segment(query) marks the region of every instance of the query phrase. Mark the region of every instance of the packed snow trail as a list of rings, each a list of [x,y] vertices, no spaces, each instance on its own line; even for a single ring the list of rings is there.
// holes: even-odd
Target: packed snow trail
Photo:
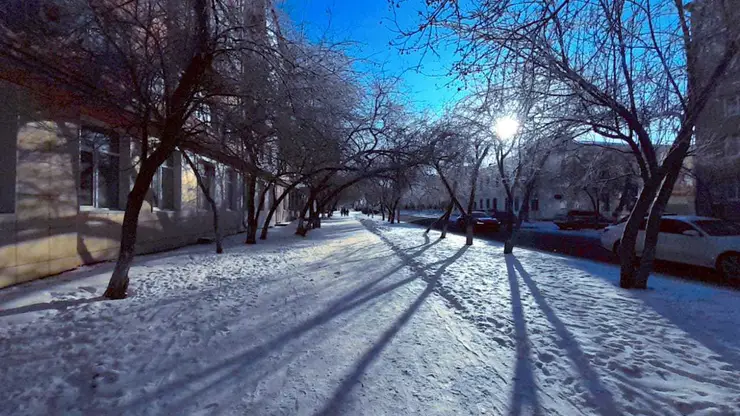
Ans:
[[[740,326],[739,293],[656,277],[650,281],[655,291],[627,292],[614,286],[615,267],[525,250],[504,257],[498,244],[485,242],[466,248],[458,235],[442,240],[423,236],[417,227],[383,225],[378,221],[342,217],[330,220],[303,239],[292,236],[293,227],[275,229],[267,243],[250,246],[241,244],[242,235],[228,238],[225,255],[212,254],[213,247],[197,246],[138,259],[131,272],[133,296],[123,301],[101,301],[111,264],[100,265],[0,291],[0,414],[289,415],[355,414],[360,415],[497,415],[740,414]]]

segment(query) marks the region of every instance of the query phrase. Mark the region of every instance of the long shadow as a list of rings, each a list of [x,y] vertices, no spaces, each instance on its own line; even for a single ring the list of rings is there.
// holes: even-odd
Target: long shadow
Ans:
[[[626,291],[619,289],[628,297],[638,300],[687,334],[693,340],[717,354],[726,363],[732,366],[736,372],[740,372],[740,349],[737,345],[737,341],[740,337],[740,326],[723,324],[720,320],[713,320],[709,323],[697,324],[697,315],[682,308],[676,308],[675,296],[682,297],[686,296],[692,299],[706,298],[709,303],[714,300],[718,289],[711,286],[698,284],[697,283],[670,279],[674,282],[669,287],[672,296],[667,300],[661,296],[659,291]],[[587,268],[581,263],[565,259],[564,263],[571,267],[580,269],[589,274],[600,278],[619,288],[618,267],[602,264],[596,265],[602,269],[594,270],[593,266]],[[727,296],[736,296],[736,292],[727,290]],[[677,290],[686,293],[676,293]],[[655,275],[650,279],[657,279]]]
[[[125,407],[125,409],[132,409],[146,405],[150,401],[166,395],[180,392],[191,383],[206,382],[197,389],[188,391],[188,396],[179,401],[182,407],[197,399],[200,394],[233,377],[256,361],[263,358],[291,341],[349,311],[418,279],[415,275],[375,290],[369,291],[375,286],[405,267],[409,266],[409,260],[404,260],[400,264],[381,276],[367,283],[338,299],[318,314],[289,330],[262,344],[253,347],[224,360],[220,363],[202,371],[195,375],[175,381],[159,388]],[[429,247],[424,247],[420,252]]]
[[[530,275],[524,269],[519,260],[512,256],[507,256],[507,268],[511,264],[519,273],[539,307],[552,325],[562,342],[566,354],[579,373],[592,398],[592,402],[597,406],[596,410],[603,415],[617,415],[621,414],[612,394],[601,381],[599,375],[591,366],[587,358],[579,345],[577,340],[549,305]]]
[[[56,310],[62,310],[74,306],[92,303],[104,300],[102,297],[97,297],[93,298],[88,298],[63,301],[55,301],[33,304],[11,309],[4,310],[0,310],[0,317],[10,316],[24,313],[55,309]]]
[[[512,313],[515,333],[516,347],[516,363],[514,375],[514,386],[511,394],[509,414],[513,416],[521,415],[525,407],[531,408],[531,413],[535,415],[543,415],[538,396],[538,386],[534,374],[531,362],[531,349],[518,281],[515,270],[512,256],[506,255],[506,264],[511,296]]]
[[[262,358],[296,338],[325,323],[370,301],[399,288],[419,278],[415,275],[375,290],[365,296],[361,296],[376,285],[412,263],[415,257],[432,246],[431,244],[410,254],[403,249],[391,246],[395,252],[401,254],[402,263],[375,280],[369,282],[339,299],[319,314],[288,331],[267,342],[243,352],[201,372],[197,375],[183,380],[176,381],[153,392],[126,407],[131,409],[146,405],[147,401],[158,398],[173,392],[178,392],[190,384],[200,381],[208,381],[196,390],[189,390],[188,396],[179,401],[179,405],[184,408],[191,402],[196,401],[200,394],[233,377],[250,366],[254,362]],[[395,329],[391,328],[387,333],[389,341],[408,320],[416,309],[422,304],[428,294],[418,300],[418,304],[411,310],[406,318],[402,317],[403,323]],[[431,292],[435,287],[437,281],[447,266],[439,269],[433,278],[422,276],[424,280],[429,281],[428,288]],[[466,246],[446,261],[452,264],[470,247]],[[387,340],[367,361],[366,367],[382,349]],[[344,389],[350,391],[352,387]]]
[[[464,246],[456,253],[444,261],[433,276],[421,276],[427,284],[424,290],[406,310],[381,336],[356,364],[354,370],[338,387],[323,409],[315,413],[316,416],[325,415],[337,415],[342,414],[342,407],[353,389],[358,384],[370,365],[377,359],[380,354],[395,336],[407,323],[424,302],[437,288],[440,278],[447,268],[456,261],[468,250],[470,246]],[[413,260],[410,256],[391,243],[380,234],[383,239],[406,261]]]

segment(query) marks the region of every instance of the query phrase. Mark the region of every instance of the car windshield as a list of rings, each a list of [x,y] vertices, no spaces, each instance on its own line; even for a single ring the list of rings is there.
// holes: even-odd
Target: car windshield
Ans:
[[[482,212],[473,212],[472,215],[472,217],[477,218],[489,217],[488,216],[486,213]]]
[[[695,224],[705,231],[709,236],[740,236],[740,224],[734,222],[723,220],[700,220],[695,222]]]

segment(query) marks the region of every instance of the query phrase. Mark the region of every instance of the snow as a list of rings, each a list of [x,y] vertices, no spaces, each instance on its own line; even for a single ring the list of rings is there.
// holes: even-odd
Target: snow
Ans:
[[[522,249],[507,257],[498,243],[478,241],[466,248],[463,237],[452,235],[437,241],[435,232],[424,238],[420,228],[404,224],[392,226],[354,214],[330,220],[303,239],[292,235],[293,227],[276,228],[267,242],[247,247],[238,235],[227,239],[225,255],[215,255],[212,246],[195,246],[138,259],[131,272],[133,296],[120,302],[100,300],[112,264],[103,264],[0,291],[0,414],[17,415],[61,414],[296,415],[347,414],[372,415],[528,414],[549,415],[727,415],[740,414],[740,321],[740,293],[658,275],[650,278],[651,291],[625,291],[617,287],[618,269],[614,266]]]
[[[442,210],[401,210],[401,216],[411,216],[419,218],[438,218],[445,212]]]

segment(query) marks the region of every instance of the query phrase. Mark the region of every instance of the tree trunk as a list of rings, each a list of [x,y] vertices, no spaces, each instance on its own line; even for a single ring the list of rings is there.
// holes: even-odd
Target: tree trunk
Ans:
[[[312,214],[312,217],[311,228],[315,229],[319,229],[322,225],[321,221],[321,217],[323,214],[324,210],[325,210],[323,206],[319,206],[317,202],[314,210]]]
[[[454,206],[454,204],[451,200],[450,202],[441,217],[440,217],[430,224],[427,228],[424,233],[424,235],[427,235],[433,227],[441,221],[447,222],[450,215]]]
[[[634,287],[636,275],[635,263],[636,257],[635,253],[640,224],[647,213],[650,206],[657,192],[657,187],[652,181],[648,181],[644,186],[626,224],[619,244],[618,253],[620,261],[620,287],[629,289]]]
[[[309,229],[313,229],[314,227],[315,215],[315,207],[313,199],[312,199],[309,206],[308,215],[308,223],[306,228]]]
[[[658,194],[653,203],[649,215],[645,235],[644,247],[639,266],[635,278],[633,287],[637,289],[646,289],[648,279],[653,267],[659,235],[661,220],[670,197],[676,181],[680,173],[681,165],[676,166],[672,166],[668,171],[662,183]]]
[[[121,232],[119,255],[106,290],[103,296],[109,299],[122,299],[126,297],[129,283],[129,278],[128,274],[135,255],[135,247],[137,236],[139,215],[144,201],[158,167],[166,158],[169,154],[155,158],[159,151],[155,151],[151,157],[144,159],[137,174],[133,188],[128,196]],[[163,148],[161,153],[165,153]]]
[[[507,213],[506,218],[506,236],[504,246],[504,254],[511,254],[513,253],[515,233],[514,231],[513,210],[513,199],[510,195],[505,202],[506,206],[505,207]]]
[[[272,202],[265,219],[261,233],[260,238],[262,240],[266,240],[268,233],[268,229],[273,216],[277,209],[280,204],[289,193],[291,188],[284,190],[278,198],[277,196],[276,189],[273,185],[272,190],[272,196],[273,194]]]
[[[247,226],[245,244],[256,244],[257,221],[256,214],[255,199],[257,180],[256,175],[249,175],[247,178],[247,184],[246,188],[247,196],[246,201],[247,207]]]
[[[219,220],[219,214],[218,209],[214,200],[209,196],[207,199],[211,207],[213,216],[213,224],[214,232],[216,247],[216,254],[223,254],[222,236],[220,231]]]
[[[306,203],[300,212],[299,219],[296,231],[296,235],[305,236],[307,232],[307,227],[306,227],[304,219],[308,211],[310,206],[313,202],[312,200],[313,196],[310,196]]]
[[[449,219],[451,215],[452,209],[448,209],[446,215],[443,220],[442,227],[442,231],[440,237],[440,239],[445,239],[446,237],[447,232],[449,224]]]
[[[631,179],[628,176],[625,181],[619,201],[617,206],[612,213],[612,217],[615,221],[618,220],[619,213],[628,205],[628,199],[632,189]]]
[[[198,185],[207,201],[212,211],[214,235],[216,246],[216,254],[223,254],[222,238],[220,230],[219,215],[218,208],[210,192],[210,188],[207,187],[194,161],[188,156],[186,152],[182,152],[182,154],[188,164],[193,171]]]
[[[465,245],[469,245],[467,246],[473,245],[474,239],[474,226],[473,222],[472,217],[472,215],[468,221],[466,221],[466,241]]]
[[[530,183],[527,188],[522,201],[522,205],[519,212],[515,218],[515,220],[509,220],[508,230],[508,236],[505,242],[504,251],[505,254],[512,254],[516,245],[517,237],[521,228],[523,221],[528,218],[530,210],[530,202],[532,190],[534,189],[535,183]]]

